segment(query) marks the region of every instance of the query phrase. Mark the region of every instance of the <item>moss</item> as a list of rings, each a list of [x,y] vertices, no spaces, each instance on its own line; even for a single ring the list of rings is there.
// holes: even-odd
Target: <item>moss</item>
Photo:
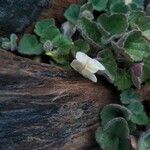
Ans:
[[[36,20],[40,13],[43,7],[48,7],[51,1],[51,0],[1,0],[0,3],[0,27],[1,31],[8,32],[6,33],[15,32],[20,32],[26,27],[32,23],[32,22]]]

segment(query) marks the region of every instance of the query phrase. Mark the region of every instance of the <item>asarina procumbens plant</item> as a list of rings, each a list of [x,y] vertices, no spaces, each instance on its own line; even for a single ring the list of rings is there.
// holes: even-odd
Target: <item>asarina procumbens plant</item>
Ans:
[[[37,22],[33,34],[26,34],[18,41],[16,34],[11,34],[9,38],[1,38],[0,42],[1,48],[13,51],[17,51],[23,55],[45,55],[51,59],[54,63],[63,67],[71,67],[85,77],[94,82],[98,82],[95,74],[105,76],[110,82],[116,86],[121,93],[120,98],[122,104],[110,104],[104,107],[100,114],[101,126],[96,132],[96,140],[97,142],[103,150],[127,150],[131,149],[146,150],[150,150],[150,119],[141,101],[140,95],[134,89],[139,89],[144,85],[150,83],[150,18],[144,11],[144,0],[89,0],[83,5],[73,4],[65,11],[64,15],[67,20],[64,24],[63,22],[61,29],[57,28],[54,19],[48,19]]]

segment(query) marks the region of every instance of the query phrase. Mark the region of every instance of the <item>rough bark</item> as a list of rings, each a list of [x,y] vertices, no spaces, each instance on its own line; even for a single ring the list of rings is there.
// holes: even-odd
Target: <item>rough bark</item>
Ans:
[[[116,102],[117,98],[114,93],[116,92],[109,86],[103,84],[102,82],[95,84],[83,78],[78,74],[73,71],[66,71],[60,68],[59,68],[45,64],[40,64],[36,63],[31,60],[17,56],[6,51],[0,50],[0,133],[0,149],[3,150],[85,150],[92,149],[96,146],[94,138],[95,131],[99,124],[98,114],[100,109],[106,104]],[[144,98],[148,100],[150,96],[150,88],[143,88],[141,92]]]
[[[57,150],[83,150],[95,148],[94,133],[99,124],[98,115],[99,110],[105,105],[116,101],[113,90],[102,83],[95,84],[83,78],[78,74],[72,71],[67,71],[45,64],[39,64],[27,59],[16,56],[8,52],[0,50],[0,133],[0,149],[3,150]]]

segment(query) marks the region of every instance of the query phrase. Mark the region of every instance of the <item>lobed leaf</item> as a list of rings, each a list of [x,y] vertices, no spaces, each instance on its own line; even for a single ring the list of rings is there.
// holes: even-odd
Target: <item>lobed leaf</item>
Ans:
[[[100,128],[98,128],[95,135],[96,139],[96,141],[100,146],[103,150],[118,150],[119,138],[115,136],[115,137],[111,135],[106,132],[105,132]]]
[[[138,113],[135,114],[135,113],[132,115],[131,120],[132,122],[138,125],[147,125],[149,123],[149,119],[147,115],[143,110],[142,112]]]
[[[43,37],[43,34],[44,30],[53,25],[55,25],[55,23],[54,19],[44,19],[46,20],[39,21],[35,24],[35,28],[34,31],[38,36]]]
[[[143,113],[144,109],[144,107],[141,102],[135,101],[133,102],[131,102],[127,107],[129,110],[135,114],[138,114]]]
[[[132,13],[130,17],[130,23],[132,28],[135,29],[137,28],[143,33],[141,34],[149,40],[150,40],[150,18],[149,16],[145,16],[147,15],[143,12],[141,11],[136,11]]]
[[[149,150],[150,148],[150,130],[147,131],[143,133],[142,134],[140,137],[138,144],[138,150]]]
[[[143,36],[142,38],[142,33],[139,31],[134,31],[130,32],[123,37],[116,43],[113,42],[112,45],[114,48],[117,54],[118,52],[122,54],[122,56],[124,56],[127,60],[136,62],[138,61],[142,61],[142,60],[150,55],[150,47],[148,43],[144,38]]]
[[[82,39],[79,39],[74,42],[74,46],[72,50],[71,51],[74,57],[76,54],[76,53],[80,51],[81,52],[88,53],[90,49],[90,47],[88,43]]]
[[[105,132],[115,137],[115,136],[121,138],[128,138],[129,136],[129,130],[127,121],[123,118],[119,117],[117,118],[115,118],[109,121],[105,126],[103,130]]]
[[[93,21],[91,21],[86,18],[82,17],[82,18],[78,20],[77,27],[80,32],[81,30],[81,33],[85,39],[86,39],[92,44],[95,46],[101,47],[101,34],[95,22]]]
[[[130,104],[132,102],[136,101],[140,101],[141,98],[139,93],[136,92],[130,89],[128,90],[126,90],[121,93],[120,98],[121,102],[124,104]]]
[[[101,112],[100,114],[102,122],[103,127],[105,125],[111,120],[115,118],[121,117],[127,119],[125,120],[130,120],[132,114],[130,110],[129,110],[125,107],[118,104],[110,104],[106,106],[105,106]]]
[[[106,10],[107,6],[108,0],[89,0],[92,4],[94,9],[98,11],[101,11]]]
[[[80,6],[76,4],[71,4],[73,5],[69,5],[71,6],[65,11],[64,15],[67,20],[74,24],[76,24],[77,21],[79,17],[80,13]]]
[[[70,38],[63,35],[60,35],[56,37],[52,42],[54,46],[55,47],[56,47],[59,54],[61,55],[65,55],[69,54],[70,51],[73,46],[73,43],[71,39]]]
[[[149,80],[150,78],[150,57],[149,57],[145,59],[144,60],[144,70],[143,81]]]
[[[38,42],[37,37],[34,35],[29,34],[25,34],[21,39],[19,43],[18,51],[22,54],[29,55],[39,55],[41,54],[43,49],[42,44]]]
[[[128,13],[130,9],[129,6],[125,5],[125,3],[123,2],[118,2],[114,3],[114,4],[110,6],[110,11],[112,14],[116,13],[120,13],[124,14]]]

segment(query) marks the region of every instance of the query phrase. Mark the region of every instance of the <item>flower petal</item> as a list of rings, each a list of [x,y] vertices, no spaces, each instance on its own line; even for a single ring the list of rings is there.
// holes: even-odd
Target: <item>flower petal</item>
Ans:
[[[101,71],[105,70],[105,68],[101,63],[94,59],[92,59],[90,58],[87,62],[86,67],[84,67],[92,73],[96,73],[98,70],[102,70]]]
[[[125,0],[125,5],[128,5],[132,3],[132,0]]]
[[[73,69],[80,73],[81,73],[84,67],[79,61],[75,59],[75,60],[72,61],[71,64],[70,64]]]
[[[82,70],[82,75],[86,78],[87,78],[96,83],[97,81],[97,80],[96,76],[92,73],[85,69]]]
[[[84,53],[80,52],[77,52],[76,55],[76,59],[84,65],[86,65],[87,61],[91,58],[89,56]]]

